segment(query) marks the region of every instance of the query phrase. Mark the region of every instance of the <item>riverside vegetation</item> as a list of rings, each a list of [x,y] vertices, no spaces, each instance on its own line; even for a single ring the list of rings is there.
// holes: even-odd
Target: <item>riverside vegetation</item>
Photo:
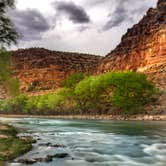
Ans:
[[[19,89],[19,83],[17,79],[12,77],[11,62],[11,55],[9,51],[8,53],[4,47],[1,47],[0,50],[0,85],[3,86],[3,87],[9,95],[14,96],[18,95]]]
[[[13,43],[17,43],[17,40],[19,36],[15,29],[14,25],[8,17],[9,16],[5,13],[7,12],[9,8],[13,8],[14,6],[14,0],[1,0],[0,5],[0,57],[0,84],[10,96],[17,96],[19,87],[18,80],[14,78],[12,78],[11,61],[11,55],[10,53],[6,51],[5,46],[9,46]],[[4,124],[0,124],[0,165],[5,165],[5,161],[13,159],[18,156],[29,151],[32,147],[33,140],[29,137],[20,138],[17,136],[18,132],[14,127],[7,125]]]
[[[32,148],[32,144],[34,141],[33,139],[29,137],[25,137],[23,138],[17,136],[18,132],[19,131],[15,128],[11,126],[4,124],[0,124],[0,165],[3,164],[4,161],[7,161],[15,158],[22,154],[27,152]]]
[[[112,114],[131,115],[143,113],[144,109],[143,110],[144,106],[156,100],[158,95],[158,91],[152,83],[147,78],[145,74],[128,71],[124,72],[112,72],[96,76],[88,76],[83,73],[78,73],[74,74],[68,78],[64,81],[61,88],[54,93],[51,93],[40,96],[35,96],[19,95],[15,97],[0,101],[0,113],[5,114],[20,114],[43,115],[70,115],[85,114],[91,115]]]

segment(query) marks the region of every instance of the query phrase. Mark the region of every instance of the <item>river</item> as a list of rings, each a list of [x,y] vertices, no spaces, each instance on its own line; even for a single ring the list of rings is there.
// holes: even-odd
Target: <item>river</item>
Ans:
[[[50,155],[61,153],[68,153],[69,157],[64,158],[60,159],[55,158],[52,162],[48,163],[41,163],[39,162],[32,165],[35,166],[150,166],[166,166],[166,122],[154,121],[119,121],[85,120],[66,120],[52,119],[30,118],[0,118],[0,122],[6,122],[20,128],[22,128],[26,135],[28,133],[39,141],[32,146],[34,146],[32,150],[19,158],[24,158],[30,159],[40,157],[44,157],[49,154]],[[25,165],[13,162],[7,164],[7,166],[23,166]],[[49,145],[62,145],[56,148]]]

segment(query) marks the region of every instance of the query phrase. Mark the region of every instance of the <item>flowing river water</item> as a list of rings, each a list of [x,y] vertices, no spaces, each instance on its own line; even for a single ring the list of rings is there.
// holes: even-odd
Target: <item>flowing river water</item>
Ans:
[[[6,122],[15,126],[23,129],[23,132],[28,133],[38,141],[34,144],[32,151],[18,158],[31,159],[37,157],[44,157],[48,155],[52,155],[60,153],[67,153],[70,155],[67,157],[62,159],[54,158],[52,162],[47,163],[39,162],[32,165],[35,166],[150,166],[166,166],[166,122],[152,121],[147,122],[141,121],[114,121],[80,120],[64,120],[52,119],[30,118],[0,118],[0,122]],[[6,164],[9,166],[24,166],[24,164],[21,164],[13,162]],[[55,147],[49,145],[57,145],[57,144],[62,146]]]

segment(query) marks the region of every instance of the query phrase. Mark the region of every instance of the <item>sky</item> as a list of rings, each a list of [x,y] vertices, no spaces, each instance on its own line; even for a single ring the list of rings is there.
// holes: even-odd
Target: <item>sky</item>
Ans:
[[[104,56],[105,55],[117,46],[121,39],[122,35],[126,33],[127,29],[130,28],[142,18],[150,7],[155,7],[158,0],[16,0],[16,5],[15,9],[8,12],[9,16],[13,22],[18,32],[20,33],[21,37],[18,42],[17,46],[12,46],[12,49],[35,47],[42,47],[53,50],[76,52],[80,52],[84,53],[95,54]]]

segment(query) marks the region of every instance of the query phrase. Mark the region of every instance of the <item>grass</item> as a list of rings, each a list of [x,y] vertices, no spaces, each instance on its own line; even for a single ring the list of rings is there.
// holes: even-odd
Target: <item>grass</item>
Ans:
[[[27,139],[22,139],[18,137],[17,138],[18,130],[11,126],[3,124],[0,124],[0,165],[2,165],[4,160],[5,161],[11,160],[31,150],[33,141],[32,138],[27,137]]]

